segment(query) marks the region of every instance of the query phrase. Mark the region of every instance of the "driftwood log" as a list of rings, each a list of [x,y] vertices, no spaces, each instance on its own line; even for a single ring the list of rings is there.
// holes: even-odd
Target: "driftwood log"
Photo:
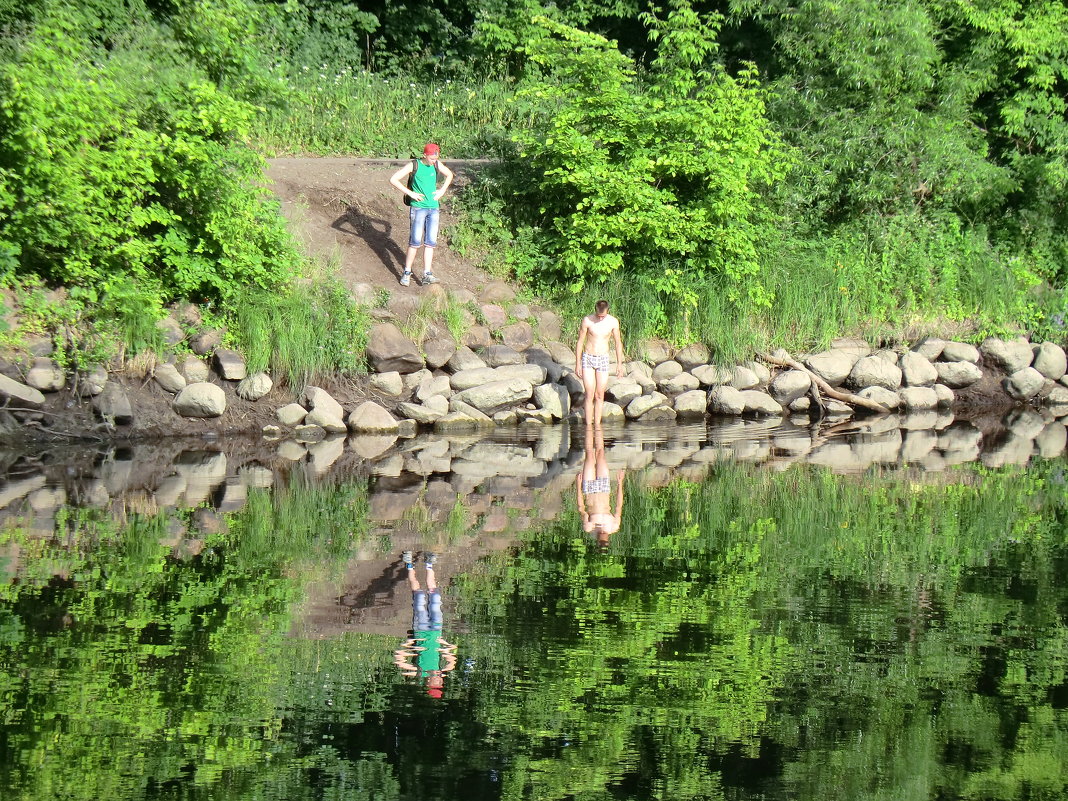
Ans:
[[[782,367],[788,367],[806,373],[810,378],[814,385],[818,387],[822,393],[834,399],[870,410],[880,414],[889,414],[889,409],[878,403],[851,393],[845,392],[833,387],[826,381],[798,362],[792,359],[780,358],[765,354],[760,354],[760,358],[770,364]],[[823,407],[821,399],[819,405],[822,411]]]

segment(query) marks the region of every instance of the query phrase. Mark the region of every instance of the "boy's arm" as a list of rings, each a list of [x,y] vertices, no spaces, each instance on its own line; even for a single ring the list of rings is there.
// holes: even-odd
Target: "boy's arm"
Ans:
[[[582,372],[581,361],[582,350],[586,336],[587,330],[587,322],[585,316],[581,324],[575,351],[576,363],[575,371],[581,376]]]
[[[623,378],[623,352],[620,327],[617,320],[612,332],[615,340],[616,358],[617,369],[616,372],[617,378]]]
[[[439,200],[442,198],[453,181],[454,177],[454,173],[445,165],[439,160],[437,165],[441,172],[445,177],[443,184],[434,194],[434,199]]]
[[[424,199],[423,194],[410,190],[401,180],[412,172],[412,164],[408,162],[405,166],[396,171],[390,179],[390,183],[405,195],[417,201]]]

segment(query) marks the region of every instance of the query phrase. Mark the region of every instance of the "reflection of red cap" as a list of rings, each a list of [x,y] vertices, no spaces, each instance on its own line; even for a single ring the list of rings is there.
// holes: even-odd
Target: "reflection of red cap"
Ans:
[[[438,145],[434,143],[427,143],[424,148],[424,155],[428,156],[435,155],[439,155],[440,149]]]
[[[441,688],[437,687],[429,687],[427,691],[428,695],[433,698],[438,699],[442,697],[443,692]]]

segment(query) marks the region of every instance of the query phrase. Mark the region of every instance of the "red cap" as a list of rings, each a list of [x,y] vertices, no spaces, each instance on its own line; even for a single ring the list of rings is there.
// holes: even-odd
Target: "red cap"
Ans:
[[[427,143],[424,148],[424,155],[428,156],[440,154],[440,149],[438,145],[434,143]]]
[[[442,697],[443,693],[442,689],[437,687],[431,687],[427,689],[427,694],[431,697],[436,699],[440,699]]]

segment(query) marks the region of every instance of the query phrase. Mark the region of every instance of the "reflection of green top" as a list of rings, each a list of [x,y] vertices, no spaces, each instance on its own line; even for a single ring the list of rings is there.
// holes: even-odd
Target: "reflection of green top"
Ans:
[[[417,646],[424,649],[419,652],[417,661],[421,677],[427,676],[433,671],[440,671],[440,631],[416,631],[413,638]]]
[[[434,165],[425,163],[421,160],[416,160],[416,167],[411,178],[411,190],[424,195],[424,200],[412,200],[411,206],[417,208],[439,208],[439,201],[432,197],[437,188],[438,168]]]

